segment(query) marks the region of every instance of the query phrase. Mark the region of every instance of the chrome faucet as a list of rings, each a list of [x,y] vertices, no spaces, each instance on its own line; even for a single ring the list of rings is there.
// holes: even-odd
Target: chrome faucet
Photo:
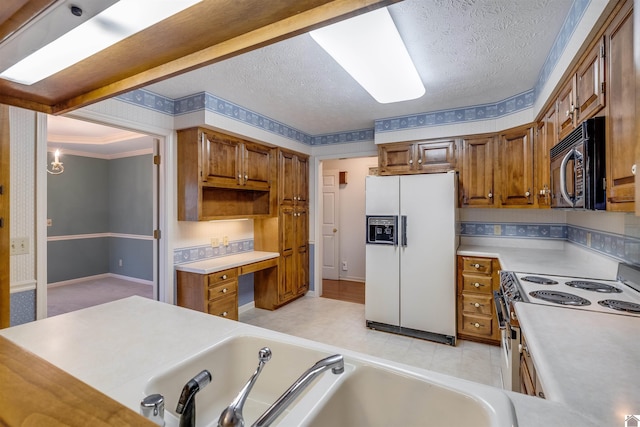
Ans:
[[[327,369],[331,369],[334,374],[342,374],[344,371],[344,360],[342,355],[336,354],[323,359],[316,363],[299,377],[258,419],[251,427],[261,427],[271,425],[284,410],[309,386],[311,382]]]
[[[218,427],[245,427],[242,411],[247,398],[265,364],[270,360],[272,353],[268,347],[264,347],[258,351],[259,364],[254,374],[250,378],[246,384],[238,394],[231,404],[221,413],[218,422]]]
[[[185,384],[182,390],[177,406],[176,411],[180,415],[180,427],[195,427],[196,421],[196,416],[195,397],[196,393],[202,389],[211,382],[212,377],[210,372],[207,370],[203,370]]]

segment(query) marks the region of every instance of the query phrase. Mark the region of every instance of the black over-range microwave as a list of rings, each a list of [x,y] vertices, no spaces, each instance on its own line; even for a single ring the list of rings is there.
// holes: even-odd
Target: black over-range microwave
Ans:
[[[550,150],[551,202],[551,208],[561,208],[593,210],[606,210],[605,157],[605,117],[596,117],[587,120],[582,123],[560,142]]]

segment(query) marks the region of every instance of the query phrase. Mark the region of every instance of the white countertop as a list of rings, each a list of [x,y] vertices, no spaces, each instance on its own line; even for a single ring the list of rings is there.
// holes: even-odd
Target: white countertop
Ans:
[[[625,415],[640,414],[640,318],[526,303],[516,303],[516,313],[520,321],[521,329],[526,337],[531,355],[541,379],[541,384],[547,398],[564,404],[602,426],[624,426]]]
[[[279,257],[279,253],[275,252],[251,251],[215,258],[184,264],[176,265],[174,269],[182,271],[201,274],[208,274],[223,270],[257,262]]]
[[[497,397],[499,402],[506,395],[515,406],[519,427],[591,425],[583,416],[560,404],[536,398],[503,391],[487,386],[339,348],[174,306],[138,297],[129,298],[2,330],[0,334],[78,378],[135,411],[139,409],[139,403],[144,394],[144,388],[150,378],[183,360],[231,336],[251,335],[269,338],[330,352],[343,354],[347,363],[381,367],[411,374],[451,389],[457,389],[489,401]]]
[[[463,244],[459,246],[457,254],[465,256],[475,256],[494,257],[499,259],[502,269],[516,272],[592,278],[615,280],[617,271],[618,261],[606,256],[602,256],[577,245],[566,242],[561,242],[549,247],[526,247],[527,242],[523,241],[520,247],[498,246],[490,246]]]
[[[584,417],[599,426],[624,426],[624,415],[640,413],[640,339],[640,318],[537,304],[516,303],[516,311],[547,400],[556,402]],[[464,244],[459,247],[457,255],[495,257],[499,259],[503,270],[531,273],[608,279],[615,280],[618,261],[567,242],[557,242],[552,245],[523,247]],[[579,425],[575,421],[566,425]],[[527,242],[516,242],[524,246]]]

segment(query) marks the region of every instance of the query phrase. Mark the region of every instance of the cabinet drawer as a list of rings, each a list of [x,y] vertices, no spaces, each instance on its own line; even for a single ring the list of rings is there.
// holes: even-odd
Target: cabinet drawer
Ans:
[[[491,317],[470,315],[462,313],[462,330],[459,332],[470,334],[488,337],[492,337],[492,321]]]
[[[238,318],[237,295],[229,295],[217,300],[209,302],[208,307],[208,313],[214,315],[234,320],[237,320]]]
[[[479,314],[491,316],[493,315],[493,297],[488,295],[487,296],[481,295],[476,295],[462,294],[462,307],[463,312],[473,314]]]
[[[237,278],[237,269],[233,268],[235,269],[230,269],[212,273],[208,275],[208,282],[209,286],[224,281],[232,279]]]
[[[233,295],[237,294],[237,290],[238,284],[236,280],[232,280],[234,281],[229,281],[218,283],[208,288],[208,300],[213,301],[224,297],[228,295]]]
[[[486,293],[492,295],[492,291],[493,281],[491,276],[473,275],[463,274],[463,285],[462,292],[473,292]]]
[[[463,272],[487,274],[492,274],[492,259],[485,258],[467,257],[463,257]]]

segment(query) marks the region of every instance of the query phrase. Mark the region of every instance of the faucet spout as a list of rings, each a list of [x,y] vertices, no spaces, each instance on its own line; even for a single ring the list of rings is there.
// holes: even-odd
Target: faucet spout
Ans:
[[[272,353],[268,347],[263,347],[258,353],[259,363],[257,369],[233,401],[221,414],[218,421],[218,427],[244,427],[244,420],[242,412],[245,403],[248,396],[263,368],[266,363],[270,360]]]
[[[183,388],[177,405],[176,412],[181,415],[180,420],[180,427],[195,427],[196,414],[195,405],[195,394],[211,382],[212,377],[210,372],[207,370],[203,370],[185,384]]]
[[[258,419],[251,427],[261,427],[271,425],[278,417],[310,384],[316,378],[326,370],[331,369],[334,374],[342,374],[344,371],[344,360],[342,355],[336,354],[323,359],[317,362],[297,379]]]

